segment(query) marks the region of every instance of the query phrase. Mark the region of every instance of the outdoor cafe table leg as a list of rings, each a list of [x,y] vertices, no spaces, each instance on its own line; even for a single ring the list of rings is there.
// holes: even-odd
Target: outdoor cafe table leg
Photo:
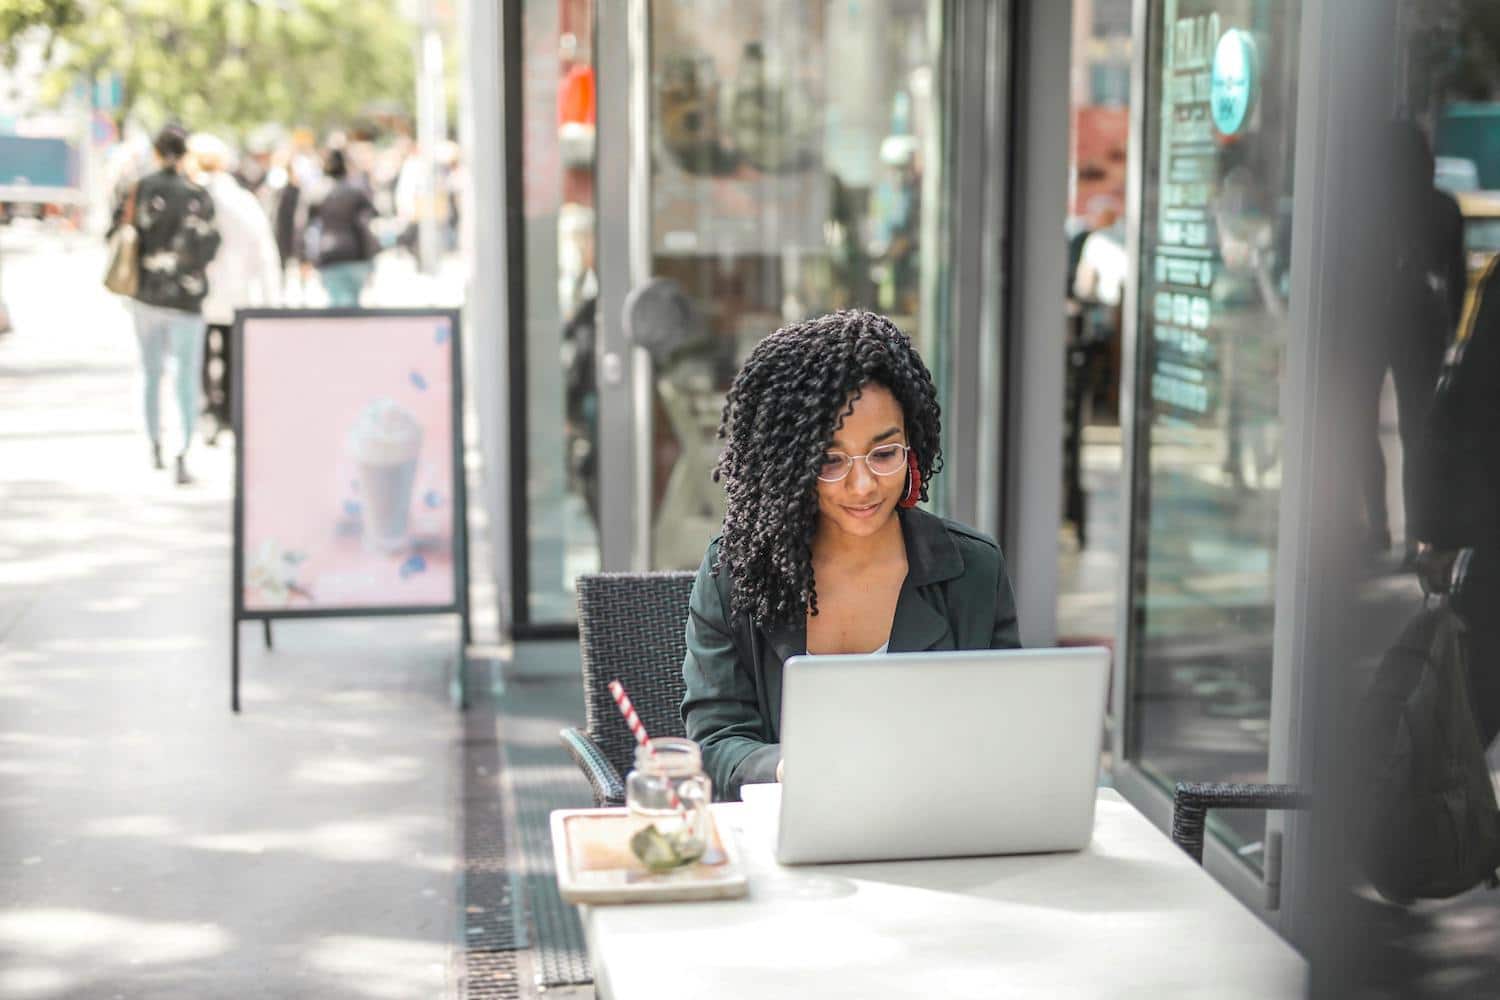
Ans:
[[[264,640],[265,648],[270,651],[273,648],[272,637],[272,628],[270,619],[263,620]]]

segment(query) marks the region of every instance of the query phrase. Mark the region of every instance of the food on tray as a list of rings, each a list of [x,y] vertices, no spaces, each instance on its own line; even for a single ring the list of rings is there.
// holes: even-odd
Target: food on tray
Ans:
[[[702,838],[694,836],[692,830],[687,826],[668,832],[663,832],[653,823],[637,831],[632,837],[630,843],[632,853],[651,871],[657,873],[670,871],[698,860],[703,855],[705,846]]]

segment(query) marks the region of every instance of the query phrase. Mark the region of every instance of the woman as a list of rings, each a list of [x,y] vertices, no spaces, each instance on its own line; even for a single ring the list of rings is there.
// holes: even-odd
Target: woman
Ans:
[[[1001,554],[991,538],[916,508],[942,464],[939,408],[932,378],[907,337],[883,316],[848,310],[779,330],[757,345],[730,390],[719,435],[728,439],[714,476],[726,485],[727,507],[722,534],[711,542],[692,591],[686,635],[684,722],[688,736],[698,742],[718,796],[736,800],[743,784],[781,780],[779,733],[783,662],[792,655],[1018,647],[1014,601]]]
[[[188,146],[197,182],[207,190],[213,201],[216,222],[223,242],[207,269],[208,292],[201,305],[207,328],[207,349],[204,353],[202,383],[209,412],[216,425],[207,442],[214,445],[219,433],[231,425],[231,333],[235,311],[246,307],[279,305],[281,289],[281,266],[270,222],[256,197],[231,174],[233,154],[223,139],[202,132],[189,138]]]
[[[131,304],[144,376],[144,408],[154,467],[163,469],[160,411],[160,387],[166,358],[173,359],[182,444],[175,458],[175,480],[180,486],[193,483],[186,461],[198,413],[198,384],[204,336],[202,302],[208,291],[206,269],[218,250],[220,239],[212,197],[179,171],[187,151],[185,130],[167,125],[152,143],[159,167],[128,189],[117,208],[110,232],[120,225],[133,225],[138,232],[139,284]]]
[[[342,150],[332,149],[325,156],[324,173],[333,186],[309,212],[308,257],[316,262],[331,308],[353,308],[358,307],[360,295],[373,270],[373,260],[379,248],[370,226],[376,212],[367,192],[349,179],[347,161]]]

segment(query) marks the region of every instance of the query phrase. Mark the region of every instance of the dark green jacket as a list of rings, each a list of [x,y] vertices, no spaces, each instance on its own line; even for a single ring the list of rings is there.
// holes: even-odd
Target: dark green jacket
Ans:
[[[779,738],[783,665],[789,657],[806,652],[805,623],[767,629],[751,625],[746,615],[731,615],[728,572],[712,573],[720,539],[712,540],[692,590],[686,633],[686,653],[683,668],[686,690],[682,711],[687,735],[702,746],[704,768],[713,781],[715,797],[737,801],[742,784],[772,782],[780,756]],[[993,540],[960,524],[914,509],[900,512],[909,569],[897,601],[889,644],[889,652],[1019,647],[1014,599],[1001,552]]]

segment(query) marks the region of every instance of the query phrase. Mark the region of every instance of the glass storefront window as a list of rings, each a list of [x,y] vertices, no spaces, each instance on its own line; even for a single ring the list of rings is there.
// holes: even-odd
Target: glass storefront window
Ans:
[[[593,373],[596,299],[594,181],[596,96],[593,53],[594,0],[524,0],[522,11],[521,94],[522,206],[523,246],[512,248],[524,277],[525,413],[525,611],[530,625],[569,624],[575,615],[574,578],[599,569],[600,561],[597,528],[597,395]]]
[[[783,324],[852,306],[875,309],[891,316],[913,339],[936,376],[945,362],[938,303],[942,266],[941,0],[786,0],[774,4],[659,0],[651,5],[651,193],[650,258],[653,277],[671,279],[692,306],[677,325],[635,333],[654,359],[653,524],[652,564],[658,568],[696,568],[723,515],[723,494],[709,476],[719,448],[715,432],[729,383],[758,340]]]
[[[1125,747],[1127,759],[1168,788],[1177,780],[1264,781],[1267,774],[1274,595],[1282,429],[1279,405],[1288,300],[1299,5],[1291,0],[1154,0],[1150,13],[1139,278],[1134,469],[1131,474],[1134,526]],[[1258,864],[1264,817],[1259,813],[1227,812],[1211,817],[1215,831],[1252,864]]]

